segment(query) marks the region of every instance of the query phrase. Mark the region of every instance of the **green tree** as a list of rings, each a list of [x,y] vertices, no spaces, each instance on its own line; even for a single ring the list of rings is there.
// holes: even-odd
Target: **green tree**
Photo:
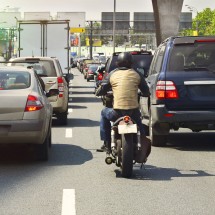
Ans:
[[[215,10],[211,10],[210,8],[205,8],[202,12],[198,12],[196,17],[193,18],[192,23],[192,29],[186,29],[180,32],[180,35],[188,36],[193,35],[193,31],[197,31],[199,36],[208,35],[215,35]]]
[[[136,35],[134,34],[130,36],[131,44],[132,45],[139,44],[141,47],[141,44],[146,44],[147,42],[147,38],[143,35]]]
[[[116,35],[115,38],[115,43],[116,47],[122,45],[126,42],[125,36],[121,35]]]
[[[197,30],[198,31],[198,35],[214,35],[215,33],[215,28],[214,30],[215,24],[215,10],[211,10],[210,8],[206,8],[201,12],[199,12],[195,18],[193,20],[193,28]]]

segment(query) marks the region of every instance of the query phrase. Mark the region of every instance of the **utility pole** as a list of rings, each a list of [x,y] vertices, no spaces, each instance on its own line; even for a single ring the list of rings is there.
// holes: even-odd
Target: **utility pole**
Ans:
[[[115,36],[116,22],[116,0],[114,0],[114,5],[113,20],[113,54],[115,51]]]
[[[191,11],[189,12],[194,12],[195,10],[196,14],[196,34],[195,32],[196,35],[194,36],[198,36],[199,32],[199,24],[198,15],[198,11],[195,7],[188,5],[184,5]]]
[[[92,59],[92,54],[93,42],[93,38],[92,40],[93,34],[93,21],[90,21],[90,38],[89,42],[90,48],[90,59]]]

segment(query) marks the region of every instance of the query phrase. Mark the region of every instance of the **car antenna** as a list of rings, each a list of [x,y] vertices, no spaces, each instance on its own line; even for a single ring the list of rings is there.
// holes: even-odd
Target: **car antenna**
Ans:
[[[32,50],[32,57],[34,57],[34,54]]]

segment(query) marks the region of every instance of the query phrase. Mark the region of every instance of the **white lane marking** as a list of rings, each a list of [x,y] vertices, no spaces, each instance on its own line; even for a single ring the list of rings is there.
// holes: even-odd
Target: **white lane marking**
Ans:
[[[63,189],[62,207],[61,215],[76,215],[75,198],[75,190],[73,189]]]
[[[72,113],[73,111],[72,107],[71,109],[70,107],[68,110],[69,113]]]
[[[66,132],[65,137],[67,138],[71,138],[72,136],[72,129],[66,129]]]

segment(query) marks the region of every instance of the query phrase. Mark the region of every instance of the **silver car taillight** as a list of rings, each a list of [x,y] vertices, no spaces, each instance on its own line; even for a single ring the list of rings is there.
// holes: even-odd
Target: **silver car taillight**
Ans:
[[[44,107],[42,103],[37,97],[32,95],[28,95],[27,101],[26,103],[25,112],[36,111],[42,109]]]

